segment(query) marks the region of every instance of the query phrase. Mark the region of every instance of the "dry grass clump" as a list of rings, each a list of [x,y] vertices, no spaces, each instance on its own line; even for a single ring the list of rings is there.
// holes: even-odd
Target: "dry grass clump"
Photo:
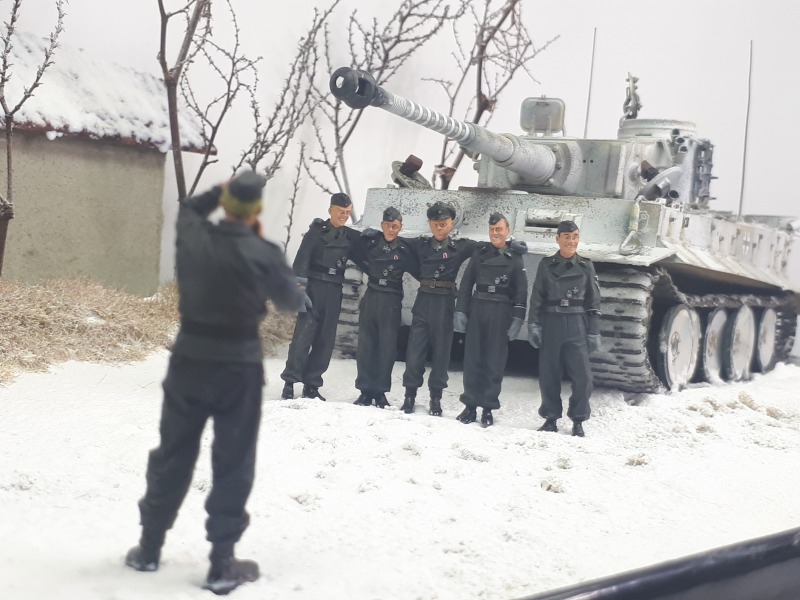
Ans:
[[[139,360],[158,348],[169,347],[177,330],[178,318],[177,306],[178,294],[175,284],[166,284],[152,297],[144,298],[105,287],[89,279],[64,279],[33,285],[0,280],[0,383],[10,381],[18,371],[43,371],[53,364],[68,360],[81,360],[99,362],[123,362]],[[279,345],[291,337],[295,317],[272,312],[261,328],[266,352],[274,352]]]

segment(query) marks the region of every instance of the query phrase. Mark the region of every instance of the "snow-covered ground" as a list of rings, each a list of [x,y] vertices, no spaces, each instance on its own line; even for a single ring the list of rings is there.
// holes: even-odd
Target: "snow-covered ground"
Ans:
[[[494,428],[457,423],[462,374],[454,372],[444,400],[445,418],[429,417],[421,406],[412,417],[399,412],[401,364],[396,365],[392,409],[353,406],[354,361],[335,359],[326,377],[327,403],[314,400],[279,401],[281,358],[266,361],[271,380],[265,394],[256,485],[248,506],[253,520],[236,553],[259,560],[263,578],[234,592],[240,600],[506,599],[514,598],[642,566],[800,525],[800,367],[785,365],[748,383],[692,388],[677,394],[624,397],[617,391],[597,390],[585,439],[571,438],[567,420],[558,434],[537,433],[538,391],[534,377],[507,377]],[[209,486],[208,437],[188,497],[164,549],[158,573],[139,573],[122,566],[123,553],[138,540],[138,499],[143,492],[147,450],[156,445],[161,389],[168,354],[161,352],[140,363],[118,366],[68,362],[44,374],[24,374],[0,391],[0,596],[9,600],[118,600],[210,598],[200,587],[207,568],[203,502]]]

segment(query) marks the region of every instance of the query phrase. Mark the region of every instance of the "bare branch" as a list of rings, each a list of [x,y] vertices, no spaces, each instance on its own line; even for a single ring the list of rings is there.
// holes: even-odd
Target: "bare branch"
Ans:
[[[317,104],[319,97],[312,84],[316,80],[319,61],[318,42],[320,35],[324,35],[325,28],[328,18],[341,0],[335,0],[328,9],[322,12],[316,9],[310,26],[306,34],[298,41],[297,51],[274,105],[270,111],[262,111],[254,87],[251,91],[251,106],[255,129],[255,137],[248,147],[241,153],[236,169],[245,164],[249,165],[252,169],[261,171],[269,181],[280,167],[286,153],[290,142],[300,127],[309,117]]]
[[[43,61],[39,64],[33,83],[23,89],[23,95],[13,108],[9,108],[8,100],[5,93],[5,85],[11,76],[8,70],[11,65],[8,61],[12,45],[11,38],[15,31],[15,26],[22,0],[15,0],[12,7],[12,17],[6,24],[6,29],[3,36],[4,48],[2,64],[2,73],[0,73],[0,102],[6,117],[12,116],[17,113],[24,103],[32,96],[35,89],[39,87],[46,70],[54,64],[53,56],[58,46],[58,39],[63,31],[63,23],[66,15],[65,6],[65,0],[56,0],[56,7],[58,16],[56,25],[53,31],[49,36],[49,42],[44,51]]]
[[[487,122],[498,101],[499,96],[517,73],[522,70],[535,82],[529,67],[532,60],[558,38],[557,36],[539,47],[535,46],[527,29],[523,23],[521,0],[505,0],[498,8],[494,8],[494,0],[484,0],[481,13],[473,5],[470,10],[473,33],[471,47],[468,51],[457,23],[452,27],[458,50],[452,54],[459,76],[455,82],[446,80],[431,80],[443,89],[448,99],[448,116],[454,116],[461,99],[465,84],[470,76],[474,78],[474,95],[466,104],[465,119],[473,123]],[[444,139],[440,156],[440,164],[434,168],[434,181],[438,178],[441,188],[446,190],[465,153],[452,142]],[[449,166],[444,164],[455,155]]]
[[[460,18],[469,4],[469,0],[402,0],[397,9],[384,25],[374,18],[366,22],[359,20],[357,10],[349,15],[347,34],[348,66],[371,72],[378,85],[383,85],[393,77],[415,53],[436,36],[446,24]],[[314,166],[324,166],[338,190],[351,194],[346,176],[345,148],[360,122],[361,111],[352,111],[331,95],[328,90],[328,77],[334,70],[330,30],[326,27],[324,31],[324,51],[327,72],[323,82],[317,82],[315,94],[318,102],[317,111],[318,118],[327,121],[328,143],[322,144],[322,128],[315,123],[317,137],[320,142],[317,154],[306,162],[307,170]],[[308,170],[309,176],[319,188],[327,192],[333,188],[330,184],[324,184]],[[354,222],[358,217],[354,212],[352,216]],[[326,153],[322,148],[331,148]]]
[[[286,232],[286,239],[284,245],[284,252],[287,251],[291,238],[291,234],[294,221],[294,213],[296,208],[297,200],[299,191],[305,156],[305,144],[301,143],[299,160],[296,166],[295,176],[292,187],[292,193],[289,199],[288,224],[285,226]]]
[[[160,49],[157,57],[162,70],[162,75],[166,89],[168,106],[172,151],[179,199],[186,196],[186,187],[182,156],[182,148],[178,117],[178,89],[193,41],[199,47],[203,46],[208,39],[207,35],[210,31],[211,11],[210,13],[211,0],[191,0],[179,10],[171,13],[167,12],[164,6],[163,0],[158,0],[161,20],[160,29]],[[187,15],[187,22],[181,47],[175,62],[172,67],[168,66],[166,55],[167,51],[166,44],[169,20],[177,15]],[[205,24],[198,39],[196,39],[196,32],[202,18]]]
[[[199,100],[192,86],[190,76],[193,60],[188,63],[180,85],[185,104],[203,125],[202,134],[204,150],[200,165],[187,194],[192,195],[196,189],[203,174],[208,166],[217,162],[212,156],[219,131],[237,96],[243,91],[251,95],[257,83],[257,73],[256,66],[261,57],[252,60],[241,54],[240,31],[237,19],[230,0],[226,0],[229,13],[233,26],[233,47],[229,50],[213,42],[209,36],[205,35],[196,42],[197,46],[190,55],[204,57],[204,66],[209,67],[214,76],[221,82],[219,93],[209,99]]]

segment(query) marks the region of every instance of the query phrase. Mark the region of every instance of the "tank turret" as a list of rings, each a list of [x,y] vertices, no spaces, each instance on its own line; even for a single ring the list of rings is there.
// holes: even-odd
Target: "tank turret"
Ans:
[[[495,133],[475,124],[459,121],[380,88],[369,73],[341,67],[330,76],[331,93],[354,109],[375,106],[455,140],[476,163],[478,186],[438,191],[419,184],[419,159],[394,163],[393,186],[368,189],[362,226],[379,227],[383,209],[391,204],[403,213],[406,234],[427,233],[426,207],[442,199],[456,206],[459,234],[485,241],[489,214],[498,210],[508,217],[512,236],[527,243],[526,269],[534,274],[542,258],[557,251],[554,236],[559,220],[570,219],[580,225],[581,237],[580,253],[594,261],[602,295],[601,350],[590,357],[595,384],[635,392],[680,388],[693,381],[745,380],[754,371],[766,372],[788,357],[796,332],[800,285],[789,273],[791,250],[797,246],[797,218],[753,215],[737,216],[709,208],[713,144],[696,136],[695,124],[679,120],[640,118],[636,78],[628,74],[628,87],[616,139],[581,139],[567,137],[564,130],[564,102],[555,98],[528,98],[521,103],[521,135]],[[402,323],[409,324],[416,286],[407,281]],[[357,316],[357,295],[354,291],[351,314]]]
[[[373,77],[366,72],[343,67],[333,73],[330,82],[331,93],[354,109],[374,106],[443,135],[459,144],[470,157],[477,158],[478,187],[519,190],[541,194],[586,197],[643,198],[649,200],[663,198],[666,203],[685,202],[701,207],[708,206],[713,146],[706,140],[696,140],[694,123],[660,119],[636,119],[634,111],[621,120],[617,140],[583,140],[563,137],[564,102],[556,98],[529,98],[522,102],[520,120],[525,135],[499,134],[475,124],[454,119],[377,86]]]

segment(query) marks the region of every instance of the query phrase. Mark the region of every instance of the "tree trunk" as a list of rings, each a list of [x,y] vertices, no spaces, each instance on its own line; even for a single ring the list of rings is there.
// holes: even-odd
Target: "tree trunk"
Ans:
[[[13,168],[12,138],[13,128],[13,116],[7,115],[5,119],[6,148],[7,162],[7,192],[5,201],[0,197],[0,276],[2,276],[8,227],[10,220],[14,217],[13,204],[12,180]]]
[[[170,79],[165,80],[165,84],[167,89],[168,107],[170,124],[172,151],[176,180],[178,191],[178,200],[182,199],[186,197],[186,184],[182,158],[180,133],[178,119],[178,97],[177,93],[178,81]]]

